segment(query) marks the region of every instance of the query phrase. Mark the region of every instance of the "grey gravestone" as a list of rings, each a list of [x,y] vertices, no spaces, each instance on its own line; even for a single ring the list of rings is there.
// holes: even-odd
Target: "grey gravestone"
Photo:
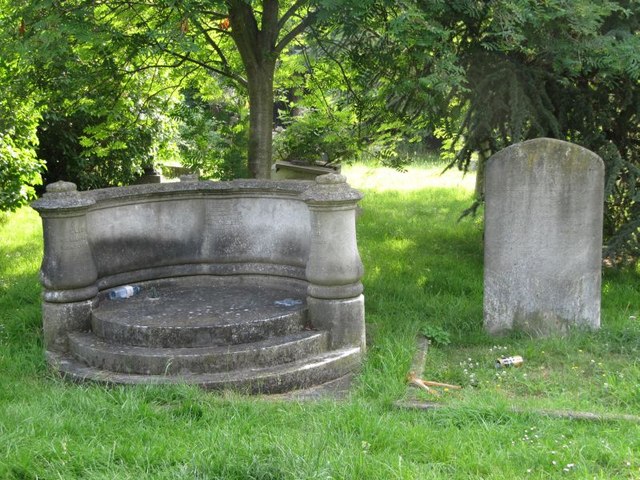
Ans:
[[[485,189],[484,326],[492,334],[516,329],[535,335],[563,334],[571,325],[595,329],[600,325],[602,221],[603,216],[604,164],[596,154],[579,146],[562,141],[543,138],[524,142],[504,149],[489,159],[486,170]]]

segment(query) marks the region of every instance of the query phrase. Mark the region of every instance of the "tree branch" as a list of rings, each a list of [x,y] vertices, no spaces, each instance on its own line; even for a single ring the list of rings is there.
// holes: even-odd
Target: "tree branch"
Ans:
[[[226,57],[221,49],[217,43],[209,34],[207,30],[205,30],[203,26],[197,19],[193,18],[192,20],[197,27],[203,34],[206,42],[211,46],[221,59],[221,63],[226,67],[228,67],[228,61]]]
[[[263,10],[262,15],[261,34],[269,49],[273,48],[276,42],[279,33],[278,24],[279,0],[262,0]]]
[[[286,23],[302,6],[308,2],[308,0],[297,0],[283,15],[280,19],[278,23],[278,29],[279,31],[283,29]]]
[[[188,55],[182,54],[178,52],[173,51],[157,43],[158,48],[159,48],[166,53],[174,56],[185,61],[191,62],[202,67],[211,72],[216,73],[232,80],[238,83],[241,87],[247,88],[248,84],[247,80],[232,72],[217,68],[210,65],[204,62],[193,58]]]
[[[238,49],[246,69],[253,65],[257,65],[261,63],[260,52],[256,51],[256,47],[258,44],[258,26],[251,6],[242,0],[227,0],[231,30],[231,35]]]
[[[308,27],[315,22],[318,13],[314,11],[309,13],[304,19],[284,36],[277,44],[274,49],[274,54],[279,55],[284,49],[288,44],[300,34]]]
[[[361,103],[361,100],[359,96],[355,91],[350,81],[344,68],[340,62],[325,46],[317,33],[314,29],[311,29],[312,34],[318,45],[327,57],[337,65],[340,71],[344,81],[348,90],[355,99],[357,103]]]

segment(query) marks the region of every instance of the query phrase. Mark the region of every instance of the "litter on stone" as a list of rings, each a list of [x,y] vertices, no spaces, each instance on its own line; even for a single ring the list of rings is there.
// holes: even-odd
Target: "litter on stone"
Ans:
[[[301,305],[303,303],[302,300],[287,298],[280,300],[276,300],[274,303],[275,305],[288,307],[297,305]]]
[[[111,300],[120,299],[124,299],[129,298],[137,294],[141,291],[141,287],[136,285],[137,286],[125,285],[127,286],[122,286],[114,289],[108,292],[107,297]]]

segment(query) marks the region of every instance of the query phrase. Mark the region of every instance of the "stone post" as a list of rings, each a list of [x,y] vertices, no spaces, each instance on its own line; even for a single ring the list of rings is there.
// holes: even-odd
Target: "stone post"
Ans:
[[[307,301],[311,323],[316,328],[330,332],[332,349],[350,345],[365,348],[364,303],[362,282],[363,268],[357,248],[355,221],[357,203],[363,196],[347,184],[344,176],[337,174],[328,174],[317,177],[315,185],[303,193],[302,198],[307,204],[310,211],[311,229],[311,240],[309,257],[306,268],[306,277],[309,283]]]
[[[89,330],[92,303],[98,292],[96,283],[97,271],[88,241],[86,215],[88,208],[94,204],[93,200],[82,198],[73,183],[61,181],[48,185],[44,196],[32,204],[33,208],[39,212],[43,222],[44,246],[44,256],[39,277],[43,288],[43,325],[46,350],[62,352],[67,351],[67,334],[72,331]]]

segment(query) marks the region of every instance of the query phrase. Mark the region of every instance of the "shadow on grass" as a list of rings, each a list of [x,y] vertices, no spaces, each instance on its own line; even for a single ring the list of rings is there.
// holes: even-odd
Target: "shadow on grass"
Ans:
[[[386,330],[416,332],[426,324],[442,326],[461,341],[470,334],[472,338],[482,333],[482,269],[483,265],[482,226],[479,219],[468,219],[458,222],[459,213],[468,205],[469,197],[448,189],[433,188],[400,194],[396,192],[367,192],[363,213],[358,225],[361,252],[366,273],[364,279],[367,308],[367,321],[375,328]]]

